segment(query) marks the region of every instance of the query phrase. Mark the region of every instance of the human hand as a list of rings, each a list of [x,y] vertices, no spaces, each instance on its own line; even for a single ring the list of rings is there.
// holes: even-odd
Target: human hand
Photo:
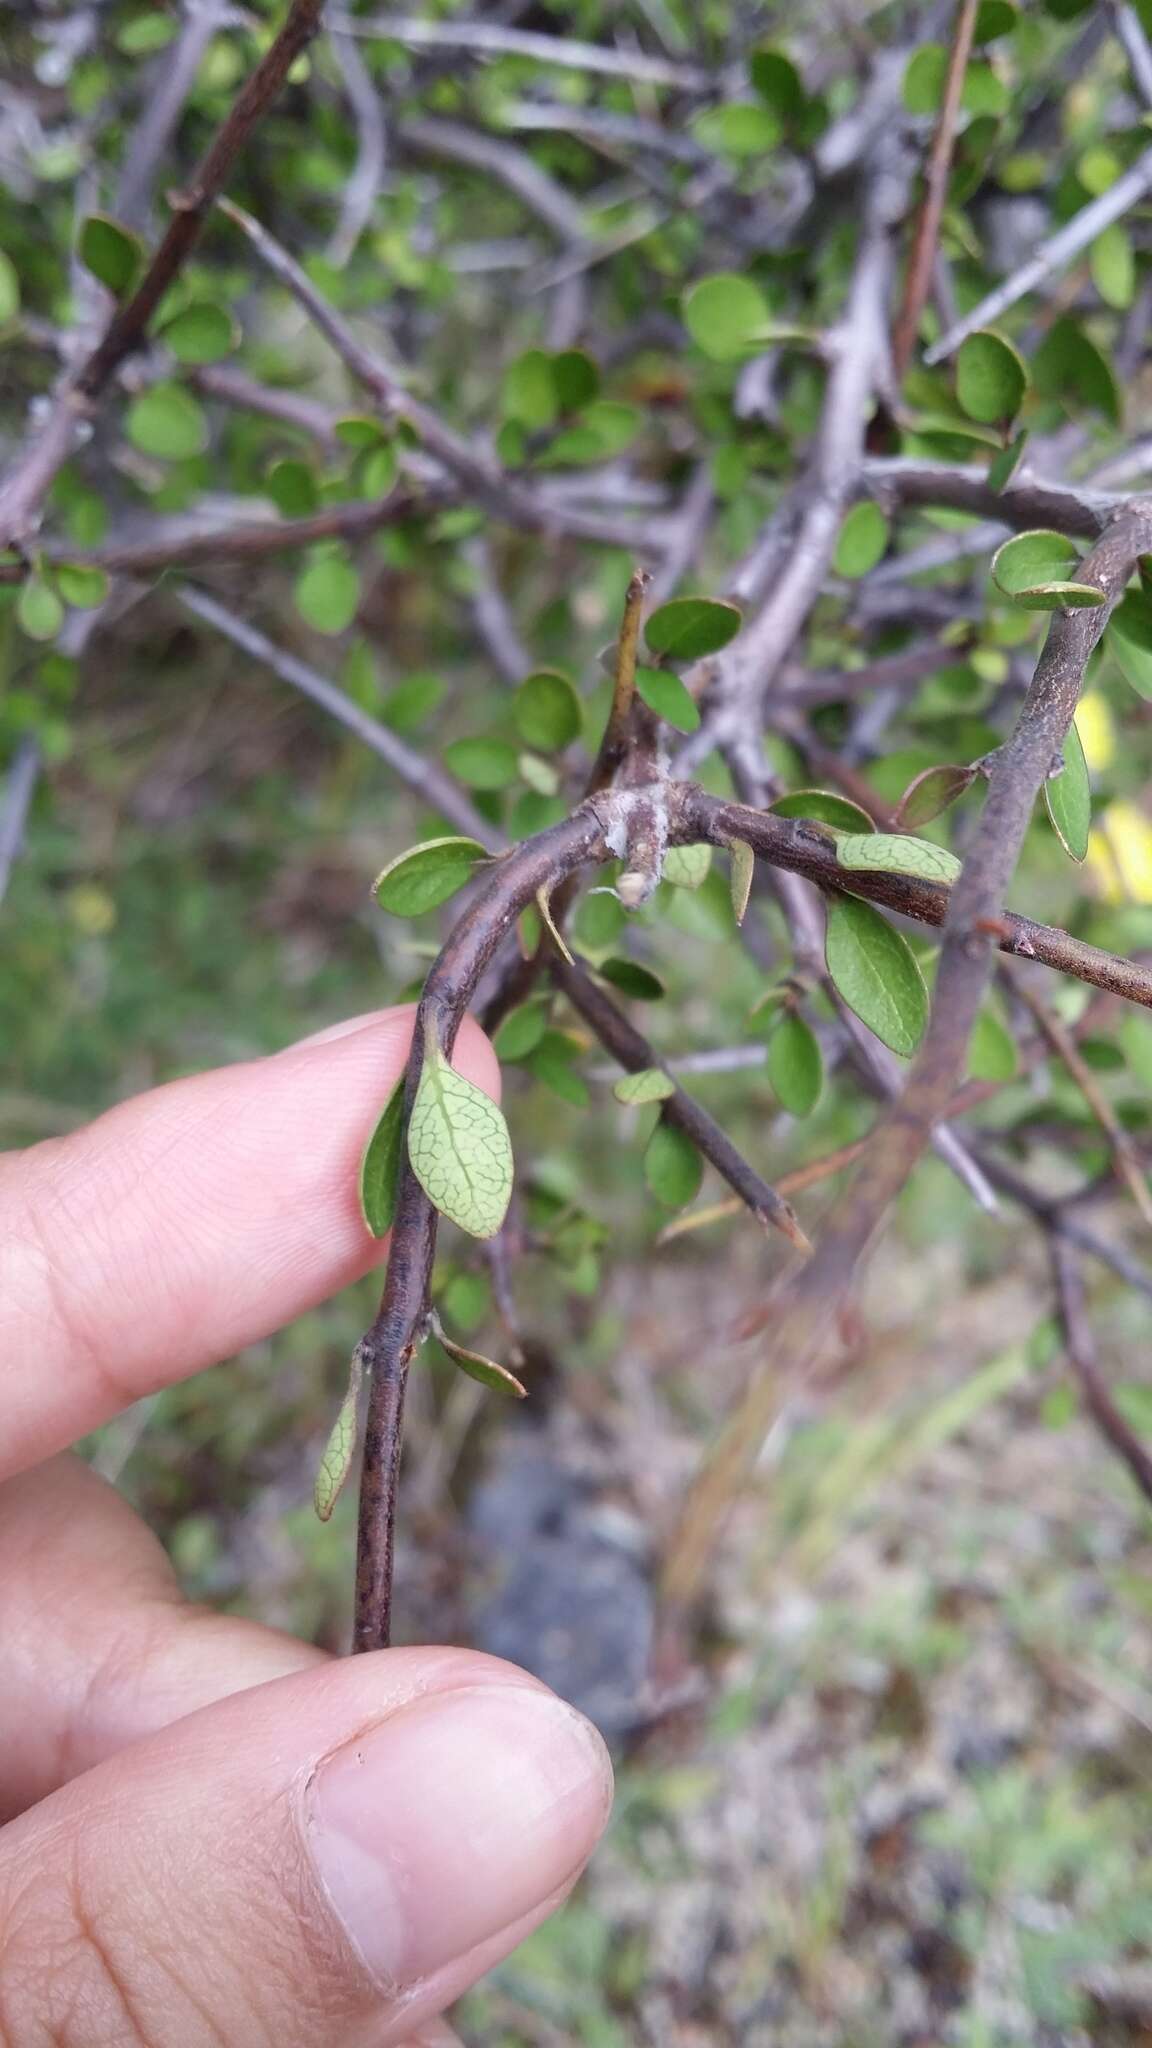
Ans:
[[[408,1054],[411,1010],[362,1019],[273,1057],[178,1082],[116,1108],[77,1135],[0,1158],[0,1623],[6,1696],[0,1798],[0,2045],[66,2048],[381,2048],[454,2039],[435,2016],[564,1899],[607,1820],[611,1773],[600,1739],[582,1718],[519,1669],[462,1649],[397,1649],[338,1662],[272,1629],[184,1604],[162,1547],[109,1486],[62,1448],[124,1406],[265,1336],[370,1269],[382,1249],[366,1237],[354,1194],[357,1155]],[[495,1058],[478,1028],[465,1024],[454,1063],[492,1094],[499,1092]]]

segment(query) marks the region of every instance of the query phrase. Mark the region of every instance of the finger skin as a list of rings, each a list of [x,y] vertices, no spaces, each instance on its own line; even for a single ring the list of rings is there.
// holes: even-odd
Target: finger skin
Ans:
[[[611,1776],[598,1737],[560,1701],[500,1661],[461,1651],[398,1650],[341,1661],[270,1683],[202,1710],[74,1780],[0,1833],[0,2037],[23,2048],[218,2048],[223,2041],[264,2048],[400,2048],[561,1898],[580,1870],[606,1819]]]
[[[71,1443],[133,1400],[228,1356],[316,1305],[378,1263],[385,1246],[369,1237],[358,1208],[357,1177],[363,1147],[407,1059],[414,1013],[408,1006],[287,1053],[173,1083],[113,1109],[85,1130],[0,1159],[0,1355],[4,1370],[4,1401],[0,1411],[0,1477],[25,1468]],[[495,1057],[479,1028],[466,1020],[453,1057],[458,1069],[494,1096],[500,1091]]]
[[[0,1820],[10,1819],[93,1765],[204,1705],[263,1682],[326,1662],[324,1653],[285,1634],[235,1615],[219,1615],[186,1602],[161,1544],[108,1483],[70,1454],[0,1485],[0,1641],[4,1646],[4,1741],[0,1748]]]

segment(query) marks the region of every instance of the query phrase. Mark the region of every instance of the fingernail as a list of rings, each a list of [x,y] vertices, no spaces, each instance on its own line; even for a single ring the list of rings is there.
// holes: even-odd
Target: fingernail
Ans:
[[[307,1832],[319,1877],[338,1918],[371,1973],[389,1987],[409,1987],[512,1924],[564,1884],[586,1860],[606,1821],[611,1791],[611,1769],[603,1743],[591,1725],[552,1693],[527,1687],[491,1686],[455,1689],[414,1702],[324,1761],[308,1789]]]

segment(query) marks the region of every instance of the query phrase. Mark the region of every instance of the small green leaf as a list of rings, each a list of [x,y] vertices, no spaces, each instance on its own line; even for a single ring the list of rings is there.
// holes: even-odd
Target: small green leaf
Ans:
[[[337,439],[344,445],[361,453],[375,450],[387,441],[387,430],[383,421],[379,418],[369,414],[347,414],[335,421],[334,431]]]
[[[673,886],[694,890],[702,886],[710,871],[712,859],[712,847],[706,843],[669,848],[663,866],[663,879]]]
[[[398,917],[415,917],[437,907],[456,893],[471,878],[476,861],[486,858],[485,849],[475,840],[460,836],[447,836],[424,842],[407,850],[387,865],[373,884],[373,892],[382,909]]]
[[[652,1194],[663,1206],[674,1209],[685,1207],[698,1193],[703,1174],[703,1162],[695,1146],[683,1131],[662,1117],[654,1129],[645,1151],[644,1164],[645,1179]]]
[[[117,297],[123,297],[132,287],[142,267],[146,251],[141,238],[106,214],[94,213],[85,218],[80,227],[77,252],[84,267],[103,285]]]
[[[1113,309],[1124,311],[1132,304],[1135,292],[1136,272],[1132,239],[1126,227],[1119,220],[1108,226],[1091,246],[1089,257],[1092,279],[1101,298]]]
[[[53,577],[59,593],[66,603],[76,608],[85,609],[96,607],[104,601],[108,594],[109,580],[105,572],[95,566],[62,563],[54,566]]]
[[[583,723],[581,702],[569,678],[558,670],[538,670],[529,675],[515,693],[512,706],[513,717],[518,731],[526,743],[545,752],[562,750],[580,735]]]
[[[647,646],[655,653],[678,663],[692,661],[718,651],[728,644],[739,631],[742,622],[740,608],[726,601],[697,597],[685,597],[671,600],[655,610],[648,619],[644,630]]]
[[[361,1211],[368,1229],[375,1238],[382,1238],[390,1230],[394,1217],[403,1144],[403,1117],[405,1082],[401,1076],[378,1120],[362,1156],[359,1180],[359,1195]]]
[[[989,465],[987,481],[990,489],[998,493],[1003,491],[1014,473],[1023,455],[1029,437],[1027,430],[1021,430],[1008,445],[997,454]]]
[[[771,152],[782,139],[781,121],[768,106],[750,101],[735,101],[711,108],[696,117],[692,125],[695,136],[704,147],[740,160]]]
[[[578,1108],[586,1107],[590,1099],[589,1089],[583,1077],[575,1068],[582,1051],[579,1042],[564,1033],[548,1029],[527,1062],[533,1075],[561,1099]]]
[[[680,678],[670,671],[639,665],[636,671],[636,687],[643,701],[660,717],[680,732],[691,734],[698,729],[701,721],[698,706]]]
[[[773,813],[783,817],[810,820],[840,830],[856,833],[866,832],[874,829],[872,820],[861,807],[836,793],[816,788],[793,791],[776,800],[770,807]]]
[[[538,1000],[519,1005],[508,1013],[495,1032],[492,1045],[501,1062],[514,1062],[526,1058],[540,1044],[547,1026],[548,1002]]]
[[[928,1012],[928,994],[919,965],[906,941],[873,906],[853,897],[834,899],[827,914],[826,961],[831,980],[848,1007],[891,1049],[905,1057],[914,1053],[922,1035]]]
[[[297,609],[308,624],[325,635],[337,635],[346,630],[355,619],[360,597],[360,577],[353,564],[342,555],[325,554],[312,559],[297,578],[293,593]]]
[[[889,524],[879,505],[870,500],[863,500],[850,508],[842,522],[832,565],[838,574],[847,578],[857,579],[869,573],[881,560],[888,544]]]
[[[1091,791],[1086,761],[1077,728],[1073,722],[1063,744],[1063,772],[1045,781],[1044,794],[1048,816],[1065,850],[1074,861],[1081,862],[1086,858],[1091,826]]]
[[[126,418],[126,431],[133,444],[144,453],[164,460],[181,461],[200,455],[208,445],[209,436],[206,416],[195,398],[179,385],[158,383],[139,395],[129,407]]]
[[[265,475],[265,484],[270,498],[284,518],[307,517],[319,507],[320,499],[316,478],[307,464],[299,458],[285,458],[271,463]]]
[[[414,1173],[437,1210],[473,1236],[487,1238],[497,1234],[504,1220],[513,1186],[513,1155],[507,1125],[500,1110],[487,1094],[453,1069],[440,1047],[431,1019],[426,1034],[424,1063],[408,1127],[408,1152]]]
[[[503,409],[506,417],[517,422],[531,432],[551,426],[561,408],[552,358],[543,350],[531,349],[511,363],[505,375],[503,386]]]
[[[581,349],[566,349],[554,355],[551,362],[553,382],[561,411],[571,412],[587,405],[596,397],[600,381],[598,368],[592,359]]]
[[[314,1485],[314,1505],[317,1516],[323,1523],[329,1520],[350,1471],[356,1448],[359,1397],[363,1376],[363,1360],[359,1345],[352,1356],[348,1388],[320,1462]]]
[[[867,870],[907,874],[948,885],[960,874],[961,862],[951,852],[928,841],[910,836],[871,832],[841,836],[835,844],[838,864],[849,870]]]
[[[910,115],[925,115],[935,113],[940,105],[947,69],[947,52],[941,44],[925,43],[915,51],[905,70],[902,88],[904,107]]]
[[[755,854],[753,848],[744,841],[736,840],[730,843],[730,893],[733,912],[737,926],[742,925],[749,901],[755,870]]]
[[[660,1068],[648,1068],[626,1074],[614,1084],[613,1094],[620,1103],[633,1106],[665,1100],[675,1093],[675,1084],[671,1077]]]
[[[803,114],[807,96],[800,74],[791,59],[778,47],[765,43],[752,52],[749,61],[749,75],[755,90],[785,125]]]
[[[649,1001],[662,999],[666,992],[663,982],[652,972],[631,959],[614,956],[600,963],[595,972],[633,1000]]]
[[[904,827],[920,826],[939,816],[970,788],[978,772],[973,766],[942,764],[922,771],[909,784],[896,807],[895,822]]]
[[[1004,1023],[992,1008],[985,1006],[978,1014],[969,1045],[968,1058],[968,1072],[973,1079],[1000,1083],[1011,1080],[1016,1075],[1018,1059],[1015,1041]]]
[[[0,250],[0,325],[5,324],[15,318],[19,311],[21,301],[20,280],[14,264],[5,251]]]
[[[241,338],[239,325],[225,308],[211,301],[188,305],[161,328],[159,338],[181,362],[192,365],[208,364],[221,360],[236,348]]]
[[[542,759],[536,754],[525,751],[517,756],[518,773],[536,795],[550,799],[555,797],[560,787],[561,776],[555,765]]]
[[[974,41],[980,46],[1014,31],[1020,20],[1020,11],[1012,0],[980,0],[975,24]]]
[[[1028,388],[1028,374],[1024,362],[1011,344],[991,330],[979,330],[966,338],[958,351],[956,362],[956,389],[961,407],[973,419],[990,425],[1010,421],[1019,409]]]
[[[49,641],[55,638],[63,625],[64,609],[60,599],[54,590],[38,576],[32,575],[22,584],[16,602],[16,617],[21,628],[28,637],[37,641]]]
[[[1152,698],[1152,618],[1140,593],[1134,591],[1126,594],[1111,615],[1105,637],[1105,644],[1129,685],[1145,698]]]
[[[1096,411],[1116,427],[1121,421],[1121,396],[1113,365],[1082,327],[1066,315],[1056,320],[1032,356],[1033,383],[1042,396],[1057,398],[1069,412]]]
[[[752,280],[739,273],[718,273],[702,280],[687,290],[682,299],[682,316],[690,336],[705,353],[718,360],[734,360],[763,346],[758,337],[771,320],[770,308],[762,292]]]
[[[465,1347],[448,1337],[438,1317],[433,1317],[433,1328],[437,1340],[451,1361],[468,1376],[491,1390],[520,1399],[527,1398],[527,1390],[519,1379],[503,1366],[481,1354]]]
[[[1013,536],[998,548],[991,563],[991,576],[999,588],[1017,604],[1026,609],[1045,610],[1099,606],[1106,602],[1103,592],[1070,578],[1069,571],[1079,565],[1080,556],[1073,542],[1063,535],[1050,530],[1032,530]]]
[[[472,789],[489,791],[503,789],[517,779],[518,765],[516,750],[510,743],[494,737],[479,736],[459,739],[444,748],[444,762],[451,772]]]
[[[815,1107],[821,1093],[823,1082],[823,1064],[818,1042],[811,1028],[799,1014],[793,1011],[781,1017],[769,1039],[767,1065],[769,1083],[782,1107],[796,1117],[807,1116]]]

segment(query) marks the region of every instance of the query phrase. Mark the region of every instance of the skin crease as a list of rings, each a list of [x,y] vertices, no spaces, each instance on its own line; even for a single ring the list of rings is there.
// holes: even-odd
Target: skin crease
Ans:
[[[384,1248],[366,1238],[354,1191],[359,1154],[407,1053],[411,1010],[351,1021],[273,1057],[190,1079],[122,1105],[76,1136],[0,1158],[0,1328],[6,1397],[0,1424],[0,1633],[5,1645],[5,1733],[0,1772],[0,2048],[35,2042],[193,2048],[234,2040],[242,2048],[450,2048],[457,2038],[439,2014],[567,1895],[607,1818],[611,1774],[596,1734],[526,1673],[464,1649],[406,1649],[338,1661],[273,1629],[187,1605],[160,1544],[105,1482],[63,1447],[129,1402],[257,1341],[377,1264]],[[453,1057],[458,1069],[495,1096],[500,1077],[487,1040],[469,1023]]]

